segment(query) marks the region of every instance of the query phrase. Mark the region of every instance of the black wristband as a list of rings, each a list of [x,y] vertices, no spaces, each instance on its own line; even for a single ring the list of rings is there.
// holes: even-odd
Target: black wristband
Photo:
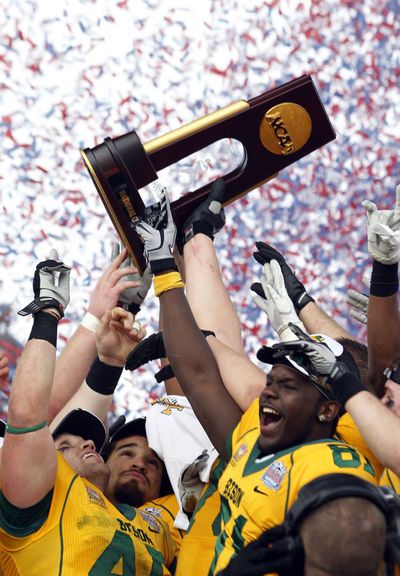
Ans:
[[[366,390],[366,389],[361,382],[360,378],[356,374],[352,372],[346,372],[340,376],[336,379],[330,379],[329,382],[332,388],[335,398],[344,408],[346,403],[351,397],[360,392]]]
[[[178,271],[178,268],[173,257],[169,258],[166,258],[158,260],[150,261],[150,267],[153,274],[156,275],[163,274],[167,272],[174,271]]]
[[[398,268],[398,263],[386,265],[374,260],[373,265],[370,284],[370,295],[380,297],[387,297],[397,293],[399,289]]]
[[[97,356],[91,367],[86,379],[86,384],[94,391],[103,395],[112,395],[114,392],[123,370],[123,367],[119,367],[111,366],[100,361],[100,360]]]
[[[54,315],[41,311],[34,314],[34,320],[32,328],[28,340],[34,339],[43,340],[47,341],[55,347],[57,343],[57,332],[59,319],[54,316]]]

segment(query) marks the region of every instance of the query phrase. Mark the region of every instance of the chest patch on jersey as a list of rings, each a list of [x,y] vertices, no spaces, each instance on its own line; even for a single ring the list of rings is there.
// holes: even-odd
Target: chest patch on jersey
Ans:
[[[161,510],[155,507],[149,507],[151,506],[143,508],[143,511],[157,517],[157,518],[161,518]]]
[[[271,464],[264,473],[261,479],[264,484],[275,491],[277,491],[281,485],[287,470],[285,464],[280,461],[276,461]]]
[[[231,463],[234,467],[238,462],[248,451],[248,446],[246,443],[242,443],[237,449],[232,457],[231,462]]]
[[[106,505],[104,500],[101,495],[90,487],[86,485],[87,492],[89,499],[90,502],[101,506],[106,509]]]
[[[145,521],[149,524],[150,530],[154,532],[159,533],[161,532],[160,527],[155,518],[150,514],[142,510],[138,510],[139,513]]]

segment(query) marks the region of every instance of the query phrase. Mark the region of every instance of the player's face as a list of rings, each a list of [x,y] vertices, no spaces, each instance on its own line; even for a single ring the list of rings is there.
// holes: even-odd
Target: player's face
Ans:
[[[267,377],[266,385],[260,396],[260,431],[259,446],[265,454],[273,453],[320,437],[320,423],[318,419],[319,409],[321,402],[321,395],[309,381],[298,374],[297,370],[281,365],[274,365]]]
[[[85,439],[79,436],[67,433],[63,433],[58,436],[55,441],[56,448],[61,454],[75,472],[80,476],[88,479],[98,484],[95,480],[97,476],[109,478],[109,470],[103,459],[96,451],[95,445],[93,441],[89,439]]]
[[[385,391],[384,395],[381,400],[392,412],[399,416],[400,416],[400,384],[390,379],[388,379],[385,384]]]
[[[135,506],[139,506],[146,502],[159,497],[163,468],[161,461],[153,450],[149,448],[146,438],[139,436],[130,436],[116,442],[113,450],[107,461],[111,474],[107,490],[107,496],[114,502],[129,504]]]

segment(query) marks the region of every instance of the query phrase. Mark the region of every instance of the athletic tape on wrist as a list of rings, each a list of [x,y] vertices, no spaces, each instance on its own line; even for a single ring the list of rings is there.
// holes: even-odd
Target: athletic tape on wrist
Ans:
[[[100,321],[96,316],[89,312],[87,312],[82,319],[81,324],[84,327],[88,330],[93,333],[95,333],[97,328],[100,324]]]
[[[9,424],[6,424],[6,428],[5,429],[7,433],[12,434],[24,434],[37,431],[42,429],[46,427],[48,425],[48,421],[46,420],[39,424],[29,427],[16,427]]]
[[[157,275],[154,276],[153,281],[155,295],[158,296],[163,293],[171,290],[184,287],[184,283],[178,271],[174,271],[168,273],[157,276]]]

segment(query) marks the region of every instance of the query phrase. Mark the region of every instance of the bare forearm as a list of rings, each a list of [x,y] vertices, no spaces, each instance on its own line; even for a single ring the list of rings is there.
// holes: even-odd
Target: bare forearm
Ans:
[[[265,386],[266,378],[266,373],[257,366],[246,356],[237,352],[226,346],[217,339],[209,335],[207,341],[216,359],[221,377],[225,386],[229,393],[243,412],[247,409],[255,398],[258,397]]]
[[[34,339],[27,342],[22,355],[18,363],[13,381],[8,410],[8,420],[13,426],[27,427],[47,419],[47,408],[52,386],[52,379],[55,363],[55,347],[47,341]]]
[[[91,365],[97,354],[95,335],[83,326],[79,326],[76,331],[69,340],[57,360],[55,370],[53,388],[50,400],[48,418],[50,422],[58,414],[77,391],[88,374]]]
[[[346,403],[346,409],[352,417],[365,440],[378,459],[384,466],[389,468],[394,471],[397,475],[400,475],[400,418],[393,413],[373,395],[366,391],[363,391],[351,397]]]
[[[383,370],[391,365],[394,360],[400,353],[400,315],[398,305],[398,298],[397,293],[387,297],[377,297],[370,294],[368,306],[368,341],[369,363],[369,380],[374,383],[374,389],[378,396],[383,396],[383,387],[386,379],[383,375]]]
[[[192,314],[182,289],[174,289],[160,295],[161,310],[165,348],[172,367],[184,393],[188,398],[196,414],[217,450],[223,455],[226,437],[240,419],[241,411],[226,390],[222,382],[214,355],[197,325]]]
[[[213,243],[210,238],[202,234],[197,234],[184,246],[184,252],[186,276],[186,294],[192,311],[197,323],[201,329],[212,330],[220,341],[236,351],[243,352],[243,346],[240,323],[225,286],[222,281],[220,270]]]
[[[327,335],[335,339],[340,338],[352,338],[348,332],[342,327],[331,317],[327,314],[314,302],[309,302],[300,311],[299,316],[309,334],[314,334],[318,333]]]

